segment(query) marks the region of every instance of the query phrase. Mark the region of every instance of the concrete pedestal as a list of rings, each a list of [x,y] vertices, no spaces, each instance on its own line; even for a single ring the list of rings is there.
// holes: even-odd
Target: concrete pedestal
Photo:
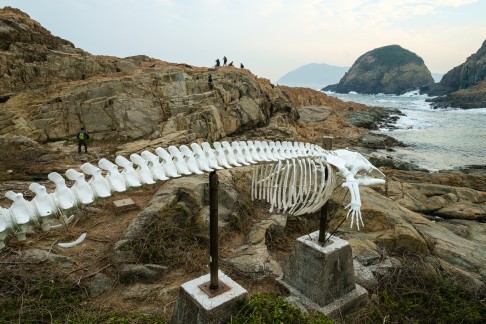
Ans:
[[[211,297],[198,286],[210,281],[210,275],[208,274],[185,283],[180,287],[179,294],[170,323],[175,324],[181,323],[186,324],[190,324],[195,323],[199,324],[214,323],[222,323],[228,320],[240,302],[248,298],[248,292],[242,287],[222,272],[218,270],[218,275],[219,281],[224,283],[230,289],[216,296]]]
[[[327,315],[339,314],[343,315],[361,307],[367,302],[367,293],[365,289],[355,283],[351,245],[346,241],[333,236],[324,247],[318,242],[319,230],[310,234],[298,238],[288,261],[283,268],[284,275],[281,282],[296,298],[300,300],[300,304],[309,306]]]

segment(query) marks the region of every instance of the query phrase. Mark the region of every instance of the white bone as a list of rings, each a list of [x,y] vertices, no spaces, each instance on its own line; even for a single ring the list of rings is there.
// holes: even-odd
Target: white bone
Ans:
[[[249,144],[246,143],[248,142],[240,141],[239,144],[242,153],[244,157],[245,161],[251,164],[256,164],[257,162],[255,161],[250,148]]]
[[[16,225],[20,225],[28,223],[31,220],[37,221],[37,214],[33,212],[31,204],[24,198],[22,193],[16,193],[12,191],[7,191],[4,196],[9,199],[13,202],[9,209],[14,221]]]
[[[169,146],[168,149],[178,173],[184,175],[189,175],[193,172],[190,171],[188,166],[185,160],[183,155],[177,147],[173,146]]]
[[[268,142],[264,141],[261,142],[262,149],[264,153],[268,160],[273,161],[278,161],[278,159],[274,156],[272,151],[270,147]]]
[[[111,196],[111,187],[107,179],[103,177],[101,169],[89,163],[84,163],[80,168],[84,173],[92,176],[88,182],[91,186],[95,193],[96,197],[106,197]]]
[[[164,181],[170,179],[166,176],[166,172],[163,166],[160,162],[160,157],[156,155],[149,151],[145,150],[146,151],[141,152],[141,156],[147,161],[149,170],[150,170],[154,179]]]
[[[67,187],[65,180],[61,175],[55,172],[53,172],[48,174],[48,179],[55,184],[56,188],[53,194],[57,207],[58,205],[61,209],[66,210],[75,207],[79,203],[74,193],[71,188]]]
[[[10,233],[13,231],[14,225],[10,219],[9,210],[4,208],[0,207],[0,250],[4,247],[5,247],[4,241],[8,235]]]
[[[37,183],[32,183],[28,186],[30,190],[35,193],[35,197],[31,200],[36,209],[40,217],[48,217],[54,215],[57,211],[57,206],[54,199],[52,195],[47,193],[47,191],[45,187]]]
[[[74,247],[74,246],[78,245],[84,241],[86,237],[86,233],[82,233],[75,241],[64,243],[58,243],[58,246],[64,248]]]
[[[174,178],[182,176],[178,172],[173,160],[173,156],[163,148],[159,147],[155,149],[155,151],[158,156],[162,159],[161,163],[166,171],[166,175],[169,177]]]
[[[220,166],[216,156],[215,151],[212,147],[211,149],[210,143],[204,142],[200,144],[202,148],[205,156],[208,162],[210,168],[217,170],[223,169],[222,165]]]
[[[127,190],[127,184],[123,175],[119,171],[117,165],[106,159],[102,158],[98,163],[99,167],[107,172],[105,177],[109,183],[113,191],[119,192],[123,192]]]
[[[208,158],[208,156],[203,150],[200,145],[196,143],[192,143],[191,146],[193,153],[198,165],[199,169],[206,172],[211,172],[215,170],[210,167],[210,162]],[[217,163],[215,159],[214,161]]]
[[[115,163],[124,169],[121,172],[121,173],[125,180],[127,187],[138,187],[142,185],[139,173],[133,168],[133,162],[129,161],[129,160],[122,156],[117,156],[115,160]]]
[[[41,224],[44,230],[49,230],[49,223],[42,221],[57,214],[64,225],[70,221],[61,212],[81,204],[88,204],[98,197],[107,197],[114,191],[123,191],[130,187],[135,187],[174,177],[196,173],[210,172],[214,170],[258,163],[253,170],[251,185],[251,200],[266,200],[270,205],[270,211],[275,210],[295,215],[315,212],[329,199],[336,185],[338,175],[344,179],[342,186],[348,188],[350,196],[346,218],[350,218],[350,226],[356,225],[358,229],[364,225],[361,213],[360,185],[384,185],[383,174],[359,153],[346,150],[327,151],[314,144],[295,142],[240,141],[229,143],[224,141],[214,143],[214,148],[207,142],[200,144],[192,143],[190,148],[182,144],[179,149],[173,145],[168,148],[169,152],[162,148],[156,148],[156,155],[148,151],[130,155],[131,162],[120,155],[115,159],[116,165],[105,159],[98,161],[99,168],[87,162],[81,166],[82,173],[72,169],[66,170],[66,177],[75,183],[69,189],[63,177],[54,171],[47,176],[56,186],[55,192],[49,194],[44,186],[33,182],[28,188],[36,194],[30,202],[21,195],[10,191],[4,195],[14,203],[7,209],[0,207],[0,248],[4,247],[4,240],[9,233],[14,233],[20,240],[25,239],[26,232],[31,223]],[[85,239],[80,237],[76,242],[62,243],[72,247]],[[85,174],[91,175],[90,181],[85,181]],[[136,171],[133,166],[134,162],[138,166]],[[122,172],[117,171],[119,166],[123,168]],[[105,178],[102,170],[108,171]],[[368,177],[366,174],[378,177]],[[50,227],[55,228],[63,224]]]
[[[143,184],[153,184],[155,183],[153,175],[151,171],[148,166],[148,161],[143,158],[139,155],[134,153],[130,155],[130,160],[136,165],[137,165],[136,171],[138,172],[139,176],[140,179]]]
[[[95,197],[95,193],[94,191],[85,179],[85,174],[77,171],[73,169],[68,169],[65,174],[67,178],[75,182],[71,188],[73,192],[74,192],[76,196],[78,201],[83,204],[89,204],[93,202]]]
[[[219,166],[226,168],[232,168],[227,159],[227,157],[225,151],[220,142],[214,142],[213,144],[215,151],[215,156]]]
[[[204,172],[199,169],[194,153],[190,148],[185,145],[181,145],[179,148],[180,152],[182,153],[190,171],[193,173],[198,174],[203,174]]]
[[[11,220],[15,228],[13,228],[18,240],[21,241],[26,239],[26,233],[29,226],[29,222],[33,222],[38,223],[38,215],[33,209],[29,201],[25,200],[22,193],[16,193],[12,191],[7,191],[4,196],[9,199],[13,202],[9,209]]]
[[[235,141],[231,143],[231,148],[235,157],[237,162],[243,165],[250,165],[250,162],[246,160],[244,153],[243,155],[243,150],[239,143]]]
[[[258,149],[255,144],[251,141],[248,141],[247,144],[249,151],[251,155],[251,157],[257,164],[259,161],[263,161],[263,160],[258,153]]]
[[[242,166],[237,160],[235,155],[231,146],[227,141],[222,141],[221,144],[224,153],[226,157],[226,159],[230,165],[238,167]]]

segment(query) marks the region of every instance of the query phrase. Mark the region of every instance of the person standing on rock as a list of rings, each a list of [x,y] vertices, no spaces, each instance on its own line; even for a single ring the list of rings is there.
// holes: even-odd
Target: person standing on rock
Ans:
[[[90,137],[88,133],[86,131],[84,127],[81,127],[80,131],[78,132],[76,136],[78,143],[78,153],[81,153],[81,146],[84,146],[84,150],[86,155],[87,153],[87,141]]]
[[[223,58],[223,65],[226,66],[227,64],[227,59],[225,55]]]
[[[216,59],[216,67],[219,67],[220,65],[220,60],[218,59]]]
[[[208,85],[211,91],[212,90],[214,89],[214,85],[213,80],[211,75],[209,75],[208,78]]]

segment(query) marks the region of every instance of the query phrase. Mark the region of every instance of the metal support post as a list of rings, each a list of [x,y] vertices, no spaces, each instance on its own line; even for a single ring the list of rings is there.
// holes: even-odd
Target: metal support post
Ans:
[[[319,233],[318,242],[324,243],[326,239],[327,228],[328,216],[329,212],[328,207],[328,202],[327,202],[321,207],[320,214],[320,220]],[[332,150],[333,148],[333,136],[323,136],[322,143],[322,147],[326,150]],[[325,177],[325,181],[327,181],[328,174],[326,172]]]
[[[209,201],[210,231],[209,236],[210,234],[210,289],[218,289],[219,282],[218,281],[218,216],[218,176],[216,171],[211,171],[209,175],[210,196]]]
[[[209,263],[210,271],[210,281],[200,285],[199,286],[208,296],[213,297],[218,295],[230,289],[230,287],[218,279],[218,258],[219,260],[218,252],[219,248],[218,221],[218,177],[216,171],[209,172],[209,239],[210,265]]]

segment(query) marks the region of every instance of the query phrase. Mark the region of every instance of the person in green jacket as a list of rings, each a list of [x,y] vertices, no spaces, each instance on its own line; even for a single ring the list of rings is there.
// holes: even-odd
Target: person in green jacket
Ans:
[[[84,127],[81,127],[80,131],[78,132],[76,136],[78,143],[78,153],[81,153],[81,146],[84,146],[84,150],[86,155],[87,153],[87,141],[90,137],[88,133],[86,131]]]

